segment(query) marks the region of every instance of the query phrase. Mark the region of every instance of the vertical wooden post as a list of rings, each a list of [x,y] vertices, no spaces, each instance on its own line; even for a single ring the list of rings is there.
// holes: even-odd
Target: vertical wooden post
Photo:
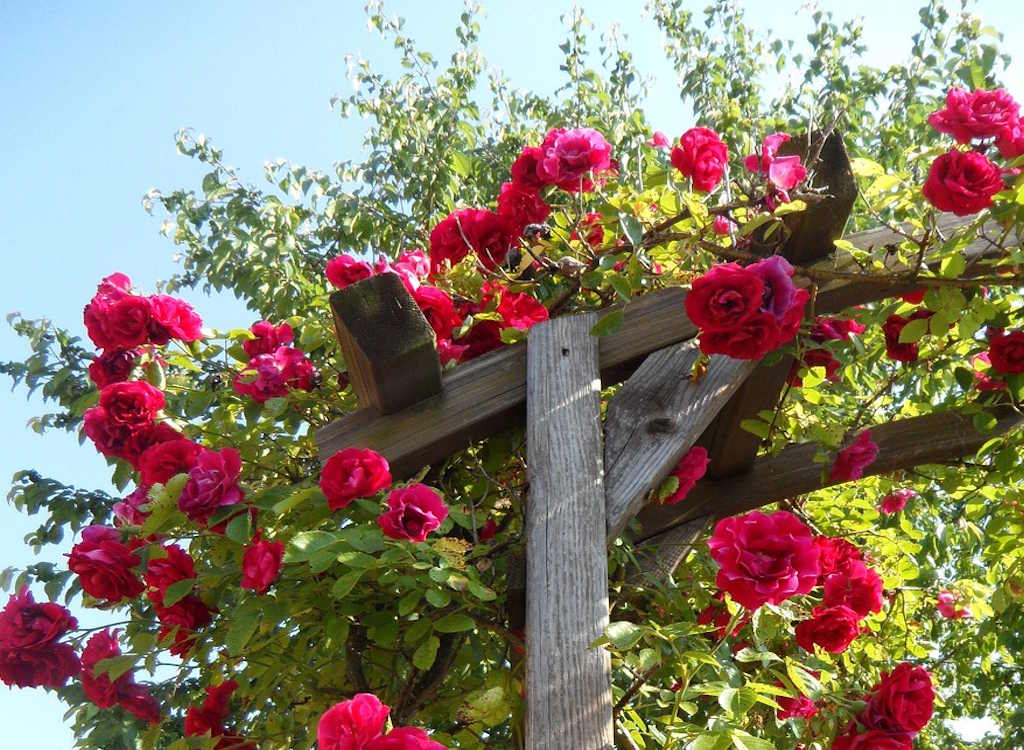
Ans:
[[[588,334],[596,318],[594,314],[561,317],[532,327],[527,340],[527,449],[530,490],[526,516],[527,582],[526,750],[608,750],[614,746],[609,652],[588,646],[603,633],[609,619],[603,459],[600,413],[598,339]]]

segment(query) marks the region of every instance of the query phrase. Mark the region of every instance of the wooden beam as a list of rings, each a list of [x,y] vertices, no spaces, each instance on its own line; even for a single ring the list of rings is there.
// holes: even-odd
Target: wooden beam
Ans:
[[[527,558],[526,750],[608,750],[613,742],[610,654],[603,648],[590,648],[590,644],[602,635],[609,621],[604,502],[598,339],[588,334],[597,317],[594,313],[562,317],[539,324],[529,331],[527,350],[527,468],[530,487],[524,530]]]
[[[819,447],[814,442],[789,446],[777,455],[758,457],[748,473],[717,479],[700,481],[682,503],[669,506],[649,505],[639,516],[642,529],[637,541],[652,540],[665,532],[702,516],[725,517],[837,484],[828,477],[828,465],[813,462]],[[997,422],[993,430],[981,433],[974,427],[971,414],[955,411],[945,411],[871,426],[872,436],[879,447],[878,457],[865,471],[866,477],[927,464],[939,464],[974,453],[989,439],[1003,435],[1024,421],[1023,416],[1009,409],[1001,409],[996,412]]]
[[[618,536],[629,522],[645,505],[650,492],[657,488],[745,380],[757,368],[757,362],[718,357],[712,358],[703,377],[695,383],[689,378],[691,370],[701,353],[693,340],[651,353],[607,406],[605,457],[606,472],[605,489],[609,541]]]
[[[355,392],[362,406],[372,407],[384,414],[392,413],[441,392],[441,372],[432,329],[397,274],[383,273],[350,285],[331,295],[330,300],[337,335]]]

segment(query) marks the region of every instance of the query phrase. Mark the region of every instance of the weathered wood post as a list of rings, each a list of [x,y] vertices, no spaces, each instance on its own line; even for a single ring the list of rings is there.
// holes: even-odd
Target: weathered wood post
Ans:
[[[558,318],[535,326],[529,333],[527,348],[527,453],[530,490],[526,513],[527,592],[526,750],[608,750],[614,746],[609,654],[605,649],[589,647],[604,631],[609,619],[598,342],[589,332],[597,315],[587,314]]]

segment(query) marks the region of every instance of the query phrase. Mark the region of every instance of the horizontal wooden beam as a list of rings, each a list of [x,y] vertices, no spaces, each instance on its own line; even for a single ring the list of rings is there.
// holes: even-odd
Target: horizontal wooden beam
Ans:
[[[649,505],[639,516],[642,531],[637,536],[638,541],[652,540],[665,532],[703,516],[718,518],[748,511],[775,502],[838,484],[828,477],[828,465],[813,462],[819,447],[815,442],[790,446],[777,455],[759,457],[748,472],[734,476],[699,482],[683,502],[671,506]],[[867,477],[928,464],[940,464],[974,453],[991,438],[1001,436],[1024,421],[1024,416],[1005,408],[997,412],[997,423],[992,431],[982,432],[973,427],[972,415],[957,411],[945,411],[877,425],[871,428],[873,439],[879,447],[878,458],[864,471]]]

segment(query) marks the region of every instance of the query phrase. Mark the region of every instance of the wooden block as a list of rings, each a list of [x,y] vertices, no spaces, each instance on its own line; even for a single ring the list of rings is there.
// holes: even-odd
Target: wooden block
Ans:
[[[690,372],[700,353],[694,340],[653,352],[609,403],[606,414],[605,479],[608,539],[614,539],[645,504],[649,493],[659,485],[757,366],[757,362],[715,357],[710,362],[706,374],[696,383],[689,380]]]
[[[383,273],[353,284],[331,295],[330,299],[337,335],[354,389],[361,405],[374,408],[381,414],[392,413],[441,392],[441,372],[432,329],[396,273]]]
[[[602,635],[609,621],[599,377],[598,339],[588,335],[597,315],[587,314],[559,318],[536,325],[529,333],[527,350],[527,466],[530,489],[525,522],[527,582],[526,750],[609,750],[614,743],[609,652],[602,648],[590,649],[590,643]]]

